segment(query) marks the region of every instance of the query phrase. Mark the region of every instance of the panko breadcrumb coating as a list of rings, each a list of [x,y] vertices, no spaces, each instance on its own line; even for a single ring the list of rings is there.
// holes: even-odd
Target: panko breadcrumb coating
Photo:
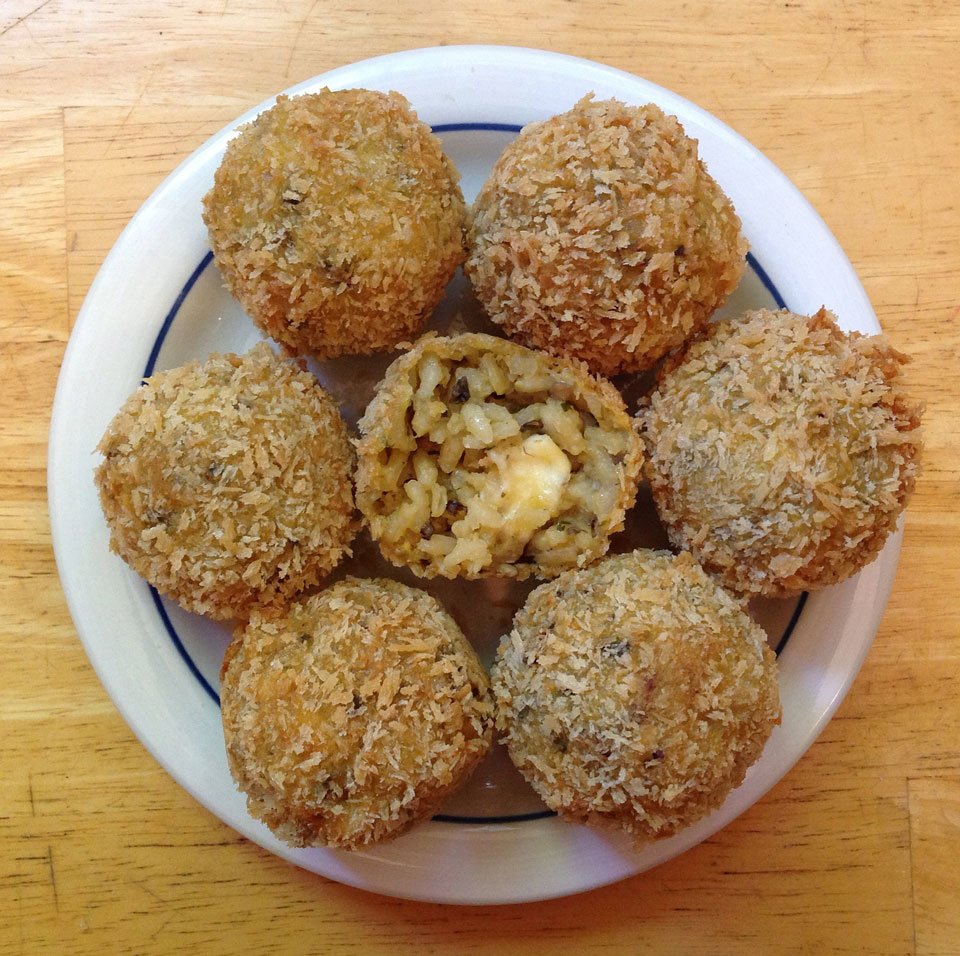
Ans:
[[[646,468],[658,512],[675,547],[690,549],[704,566],[735,591],[777,596],[826,587],[853,575],[876,557],[909,498],[919,472],[921,408],[904,393],[899,371],[906,359],[880,336],[844,335],[832,314],[822,309],[812,317],[760,310],[718,324],[662,368],[658,386],[639,416],[649,456]]]
[[[467,777],[489,748],[492,734],[492,706],[487,676],[467,640],[449,615],[426,593],[394,581],[348,578],[273,617],[256,611],[228,649],[221,671],[222,717],[229,764],[236,782],[247,795],[249,811],[290,845],[354,848],[395,837],[416,822],[431,815]]]
[[[584,566],[607,552],[610,536],[623,528],[625,512],[635,501],[641,464],[641,443],[619,394],[609,382],[593,377],[582,363],[552,357],[497,337],[475,333],[449,337],[424,336],[411,350],[394,361],[359,424],[357,503],[385,557],[423,577],[553,576],[568,568]]]
[[[642,550],[606,559],[586,570],[570,572],[534,590],[515,619],[512,632],[501,641],[493,674],[498,729],[502,731],[512,760],[548,806],[570,821],[622,828],[640,843],[674,834],[720,805],[760,754],[781,713],[775,661],[761,629],[745,614],[740,603],[709,578],[690,556]]]
[[[455,169],[428,126],[419,120],[403,95],[362,90],[324,91],[314,94],[278,98],[276,105],[245,126],[228,145],[212,189],[204,199],[204,216],[216,260],[227,285],[259,327],[293,352],[322,358],[388,349],[417,332],[443,296],[445,287],[464,255],[465,208]]]
[[[323,578],[349,550],[356,528],[352,489],[353,452],[338,408],[312,375],[293,362],[279,360],[263,342],[245,355],[218,355],[152,376],[132,395],[111,422],[98,448],[105,456],[95,475],[103,510],[111,531],[111,548],[152,585],[190,610],[217,619],[244,618],[255,604],[280,604]]]
[[[678,120],[653,105],[629,106],[616,100],[595,101],[588,95],[567,113],[527,126],[503,153],[475,201],[465,269],[490,317],[523,344],[581,360],[605,375],[644,370],[702,326],[738,284],[744,270],[747,247],[732,205],[698,157],[697,142],[685,134]]]

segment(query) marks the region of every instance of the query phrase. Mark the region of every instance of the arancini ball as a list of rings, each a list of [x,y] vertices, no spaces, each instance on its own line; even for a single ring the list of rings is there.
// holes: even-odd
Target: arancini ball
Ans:
[[[491,319],[522,344],[580,360],[604,375],[645,370],[701,327],[738,284],[745,268],[746,245],[734,207],[699,159],[697,142],[686,135],[678,120],[653,105],[630,106],[616,100],[596,101],[589,95],[564,114],[525,127],[500,157],[473,205],[466,272]]]
[[[515,765],[549,807],[571,822],[621,828],[641,843],[675,834],[721,804],[758,757],[781,715],[775,658],[762,629],[747,616],[740,602],[717,585],[689,555],[641,550],[604,559],[588,569],[569,572],[533,591],[515,618],[512,631],[502,639],[493,672],[497,724]]]
[[[407,100],[398,93],[325,89],[318,93],[280,98],[231,139],[202,209],[217,263],[228,287],[260,329],[293,352],[322,358],[387,350],[416,334],[444,294],[445,287],[464,256],[465,209],[456,171],[428,126],[418,119]]]
[[[734,591],[776,597],[822,588],[850,577],[873,560],[896,525],[919,475],[921,407],[905,393],[900,370],[906,359],[881,337],[842,332],[832,314],[823,309],[811,317],[784,311],[758,310],[718,324],[666,363],[639,419],[647,450],[646,472],[659,515],[674,547],[689,549],[701,564]]]
[[[105,457],[94,475],[111,535],[111,548],[152,585],[190,611],[218,619],[244,619],[254,605],[282,604],[300,591],[319,582],[346,555],[357,528],[352,492],[353,451],[337,406],[312,375],[294,362],[278,359],[264,342],[243,356],[218,355],[152,376],[130,397],[111,422],[98,448]]]
[[[276,615],[255,613],[227,650],[221,673],[222,718],[229,765],[237,784],[247,795],[249,811],[289,845],[355,848],[392,838],[431,814],[467,777],[489,748],[492,735],[492,707],[488,679],[474,651],[448,613],[427,593],[391,580],[348,578]]]
[[[641,466],[641,442],[621,397],[611,383],[592,375],[582,363],[557,358],[495,336],[469,333],[451,337],[425,336],[392,363],[359,424],[357,503],[385,558],[424,577],[552,577],[566,569],[585,565],[607,552],[611,535],[623,528],[625,512],[634,504]]]

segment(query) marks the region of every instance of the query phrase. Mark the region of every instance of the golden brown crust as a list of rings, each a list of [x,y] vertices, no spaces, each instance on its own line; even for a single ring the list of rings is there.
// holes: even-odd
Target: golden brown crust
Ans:
[[[601,374],[644,370],[702,326],[738,284],[744,270],[746,247],[734,209],[697,156],[697,142],[686,136],[678,121],[652,105],[633,107],[614,100],[596,102],[588,95],[567,113],[526,127],[501,156],[473,206],[466,271],[491,318],[523,344],[580,359]]]
[[[127,401],[110,424],[98,448],[105,456],[95,475],[103,510],[111,530],[111,547],[147,581],[191,611],[219,619],[244,618],[254,604],[279,604],[322,579],[347,553],[356,528],[352,489],[353,452],[337,406],[311,375],[292,362],[279,360],[265,343],[245,355],[218,355],[152,376]]]
[[[844,335],[832,314],[823,309],[811,317],[761,310],[716,325],[663,366],[657,388],[639,417],[649,457],[645,469],[660,516],[675,547],[687,548],[728,587],[741,592],[779,596],[825,587],[853,575],[876,557],[905,506],[919,473],[921,407],[903,391],[899,368],[907,360],[878,336]]]
[[[355,848],[392,838],[431,814],[467,777],[489,748],[492,734],[492,708],[488,680],[480,662],[452,618],[426,593],[392,581],[348,578],[278,615],[254,613],[247,627],[235,637],[222,667],[222,714],[229,765],[239,787],[247,794],[249,811],[290,845]]]
[[[434,135],[400,94],[360,90],[328,91],[278,100],[276,105],[245,126],[229,144],[211,190],[204,199],[204,217],[216,259],[228,287],[261,329],[295,353],[310,353],[320,358],[385,350],[416,333],[442,297],[446,284],[463,258],[464,203],[457,182],[459,176]]]
[[[570,821],[625,829],[640,842],[672,835],[720,805],[758,757],[781,714],[775,662],[762,630],[747,617],[740,603],[711,580],[688,554],[640,551],[607,558],[587,570],[570,572],[534,590],[501,643],[492,675],[498,723],[514,763],[548,805]]]
[[[582,363],[552,357],[494,336],[472,333],[448,338],[426,336],[393,363],[359,424],[357,502],[384,556],[422,576],[461,577],[555,575],[571,567],[584,566],[607,552],[610,535],[623,528],[625,511],[634,504],[641,463],[641,444],[618,391],[608,382],[591,375]]]

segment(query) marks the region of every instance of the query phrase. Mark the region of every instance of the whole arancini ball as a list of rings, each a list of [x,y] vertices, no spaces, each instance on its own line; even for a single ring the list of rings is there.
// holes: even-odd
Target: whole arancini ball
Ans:
[[[278,359],[264,342],[243,356],[217,355],[154,375],[133,393],[111,422],[98,448],[105,457],[95,473],[101,504],[111,532],[111,548],[152,585],[191,611],[217,619],[245,618],[253,606],[282,604],[300,591],[319,582],[346,555],[357,528],[352,491],[353,450],[337,406],[312,375],[293,362]]]
[[[744,271],[747,246],[732,205],[698,157],[697,142],[686,135],[678,120],[653,105],[630,106],[616,100],[594,101],[589,95],[564,114],[527,126],[501,156],[474,203],[466,272],[489,316],[522,344],[582,360],[602,374],[643,371],[701,327],[736,287]]]
[[[204,216],[215,258],[227,285],[259,328],[293,352],[321,358],[386,350],[416,334],[440,300],[450,278],[462,259],[465,210],[456,172],[437,139],[400,94],[360,90],[324,91],[279,100],[245,127],[229,143],[210,192],[204,198]]]
[[[668,360],[639,419],[647,450],[646,473],[659,515],[674,547],[689,549],[701,564],[734,591],[777,597],[822,588],[850,577],[873,560],[894,528],[914,487],[919,470],[921,408],[904,390],[900,366],[907,360],[881,337],[842,332],[832,314],[823,309],[811,317],[785,311],[758,310],[711,326],[702,338]]]
[[[291,605],[281,614],[255,614],[229,647],[221,671],[222,718],[229,765],[240,788],[246,793],[250,812],[290,845],[354,848],[393,838],[418,821],[430,816],[466,779],[489,748],[492,735],[492,707],[488,679],[477,656],[450,615],[427,593],[392,580],[348,578],[305,600]]]
[[[568,572],[533,591],[515,618],[512,632],[502,639],[493,673],[497,723],[516,766],[549,807],[573,822],[621,828],[641,842],[673,835],[720,805],[758,757],[781,714],[775,660],[762,629],[747,616],[739,601],[719,587],[688,555],[640,550],[602,560],[588,569]]]

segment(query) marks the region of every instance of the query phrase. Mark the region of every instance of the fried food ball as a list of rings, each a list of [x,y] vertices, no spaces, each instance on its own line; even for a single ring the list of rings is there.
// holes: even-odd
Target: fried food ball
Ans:
[[[446,285],[463,258],[465,208],[455,169],[428,126],[419,120],[403,95],[362,90],[324,91],[314,94],[278,98],[276,105],[242,128],[230,143],[203,204],[212,247],[226,284],[260,329],[294,352],[322,358],[388,349],[417,332],[442,297]]]
[[[685,134],[678,120],[653,105],[629,106],[616,100],[595,101],[588,95],[567,113],[527,126],[503,153],[475,201],[465,270],[490,317],[523,344],[584,361],[595,371],[608,375],[645,370],[702,326],[738,284],[745,267],[746,244],[734,208],[698,157],[697,142]]]
[[[464,781],[489,748],[492,735],[492,706],[488,679],[479,660],[453,619],[426,593],[394,581],[348,578],[275,616],[256,611],[228,649],[221,671],[222,718],[229,766],[238,785],[247,795],[249,811],[290,845],[355,848],[394,837],[431,814]]]
[[[907,358],[890,347],[881,336],[844,335],[832,314],[821,308],[813,317],[760,310],[720,323],[666,364],[640,418],[648,454],[646,471],[659,514],[675,547],[689,549],[704,566],[733,591],[779,597],[825,587],[853,575],[876,557],[909,498],[919,472],[921,408],[905,394],[899,371]]]
[[[609,382],[593,377],[581,363],[555,358],[494,336],[472,333],[447,338],[426,336],[392,364],[359,424],[357,502],[384,556],[424,577],[553,576],[568,568],[586,565],[608,551],[610,535],[623,528],[625,511],[634,504],[641,465],[641,443],[618,392]]]
[[[161,592],[177,600],[185,609],[217,619],[245,618],[253,605],[283,604],[296,593],[319,582],[347,553],[357,528],[352,489],[353,451],[338,408],[312,375],[293,362],[278,359],[263,342],[245,355],[218,355],[152,376],[129,398],[109,426],[98,448],[105,457],[94,475],[111,535],[111,549]]]
[[[501,643],[493,672],[497,727],[503,733],[512,761],[548,806],[570,821],[622,828],[640,843],[672,835],[720,805],[758,757],[781,714],[775,660],[762,631],[743,611],[740,602],[723,590],[687,555],[641,550],[605,559],[591,568],[567,573],[533,591]]]

